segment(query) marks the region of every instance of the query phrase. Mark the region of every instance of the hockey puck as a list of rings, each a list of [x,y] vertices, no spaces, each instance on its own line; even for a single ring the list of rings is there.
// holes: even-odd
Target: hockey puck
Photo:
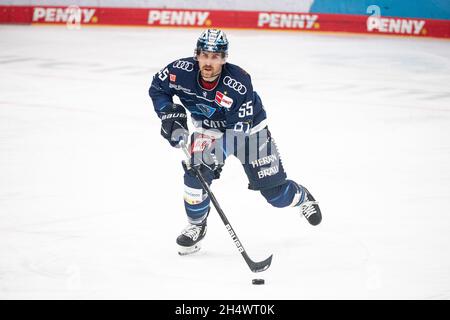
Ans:
[[[253,285],[263,285],[265,283],[264,279],[253,279],[252,282]]]

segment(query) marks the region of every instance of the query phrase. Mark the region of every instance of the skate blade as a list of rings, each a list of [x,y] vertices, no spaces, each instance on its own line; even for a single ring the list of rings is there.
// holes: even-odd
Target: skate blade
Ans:
[[[189,247],[182,246],[178,245],[178,254],[182,256],[192,254],[199,251],[201,248],[201,243],[199,242],[193,246]]]

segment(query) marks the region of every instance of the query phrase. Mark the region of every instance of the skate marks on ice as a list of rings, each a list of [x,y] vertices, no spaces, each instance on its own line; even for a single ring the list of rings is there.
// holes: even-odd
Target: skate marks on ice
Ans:
[[[274,261],[270,271],[270,282],[278,294],[275,298],[286,299],[350,299],[358,297],[369,297],[372,291],[376,292],[382,286],[382,282],[377,265],[371,261],[370,252],[364,242],[352,236],[329,230],[309,230],[300,227],[297,235],[290,233],[286,233],[283,239],[278,241],[273,239],[272,247],[274,247]]]
[[[291,176],[311,181],[325,210],[323,224],[314,230],[297,217],[287,218],[277,210],[261,205],[270,215],[260,219],[256,232],[254,220],[261,218],[237,210],[229,190],[239,184],[245,197],[250,194],[243,180],[222,180],[221,203],[253,259],[263,258],[269,252],[275,254],[271,267],[260,276],[266,280],[265,286],[251,286],[252,276],[220,223],[213,220],[201,250],[190,258],[177,256],[175,240],[184,217],[182,201],[151,182],[167,180],[182,194],[182,171],[177,153],[169,150],[159,137],[159,123],[154,115],[147,91],[152,75],[172,59],[190,55],[199,30],[103,29],[69,33],[62,28],[2,27],[0,69],[5,76],[0,79],[0,177],[0,216],[3,229],[0,233],[0,293],[1,297],[164,298],[287,298],[448,298],[449,279],[448,202],[448,137],[449,76],[449,42],[436,41],[286,34],[282,36],[252,32],[230,32],[234,50],[229,62],[243,66],[252,76],[254,84],[264,101]],[[314,142],[307,148],[291,147],[290,127],[298,127],[306,142]],[[349,194],[362,202],[351,211],[342,200]],[[162,170],[152,158],[155,154],[164,155],[168,170]],[[98,219],[76,219],[80,212],[99,213]],[[119,206],[122,214],[99,216]],[[157,227],[154,222],[159,212],[168,212]],[[430,206],[438,221],[426,222]],[[28,197],[48,195],[47,200],[37,202]],[[263,201],[256,193],[249,202],[258,203]],[[65,214],[73,204],[78,204],[77,210]],[[163,45],[169,39],[178,46]],[[274,59],[281,51],[284,59]]]
[[[18,74],[30,76],[69,79],[84,79],[79,73],[81,69],[86,77],[87,75],[104,76],[113,75],[126,76],[147,75],[156,73],[159,69],[143,65],[121,64],[113,66],[109,63],[101,62],[77,61],[77,59],[72,59],[50,58],[45,58],[30,56],[6,56],[0,55],[0,67],[17,70]],[[45,73],[35,73],[40,69]]]

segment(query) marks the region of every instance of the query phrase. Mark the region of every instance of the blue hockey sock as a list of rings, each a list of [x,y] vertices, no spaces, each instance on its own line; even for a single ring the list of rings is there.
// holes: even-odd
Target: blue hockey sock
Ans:
[[[274,187],[261,190],[261,193],[272,206],[280,208],[290,206],[297,206],[303,202],[305,197],[305,192],[302,186],[291,180],[287,180],[284,184]]]

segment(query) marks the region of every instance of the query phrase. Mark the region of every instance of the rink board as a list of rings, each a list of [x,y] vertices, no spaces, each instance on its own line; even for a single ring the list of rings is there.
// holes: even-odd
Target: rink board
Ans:
[[[318,32],[341,32],[406,36],[448,38],[450,37],[450,21],[446,20],[366,15],[342,14],[305,13],[293,12],[209,10],[195,9],[197,10],[181,9],[91,7],[85,7],[71,6],[67,7],[45,6],[0,6],[0,23],[23,24],[65,24],[70,26],[77,25],[106,25],[189,28],[208,28],[206,27],[272,30],[307,31]]]

